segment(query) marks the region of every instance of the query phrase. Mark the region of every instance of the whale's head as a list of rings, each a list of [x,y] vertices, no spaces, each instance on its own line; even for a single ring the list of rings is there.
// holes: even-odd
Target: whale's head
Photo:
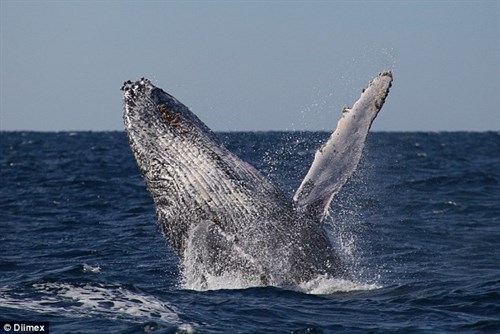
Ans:
[[[148,79],[143,78],[135,82],[129,81],[125,82],[121,89],[123,91],[125,128],[128,133],[144,133],[153,138],[157,138],[161,136],[178,137],[183,135],[187,136],[194,131],[212,133],[189,109],[175,98],[161,89],[154,86]]]
[[[163,162],[188,153],[184,151],[186,145],[193,147],[210,143],[218,142],[217,138],[209,128],[191,111],[174,97],[159,88],[155,87],[148,79],[143,78],[135,82],[129,81],[125,82],[121,89],[123,92],[124,116],[125,129],[128,135],[130,144],[143,175],[148,179],[152,178],[151,172],[155,172],[158,162]]]

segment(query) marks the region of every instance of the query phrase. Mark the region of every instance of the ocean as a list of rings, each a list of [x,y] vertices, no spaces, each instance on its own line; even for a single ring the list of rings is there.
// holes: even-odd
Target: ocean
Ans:
[[[254,287],[239,289],[236,282],[221,282],[219,288],[205,291],[185,284],[178,268],[179,262],[157,225],[153,203],[138,170],[124,132],[0,132],[0,321],[3,325],[25,322],[47,322],[51,333],[454,333],[500,332],[500,132],[406,133],[370,132],[362,161],[355,174],[333,201],[325,227],[329,232],[336,249],[352,273],[353,281],[318,278],[292,290],[275,287]],[[312,161],[314,152],[329,135],[325,132],[237,132],[219,134],[228,147],[243,159],[255,166],[291,196],[305,175]],[[2,325],[0,333],[8,330]]]

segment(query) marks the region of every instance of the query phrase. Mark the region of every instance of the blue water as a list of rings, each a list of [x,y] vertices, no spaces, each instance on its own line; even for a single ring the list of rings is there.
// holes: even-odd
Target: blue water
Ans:
[[[369,136],[363,160],[356,173],[333,202],[327,227],[339,253],[351,269],[355,280],[351,282],[315,281],[299,292],[272,287],[202,291],[191,290],[182,285],[177,259],[157,227],[153,204],[137,169],[124,132],[64,133],[1,132],[0,137],[0,321],[49,321],[51,333],[331,333],[439,333],[500,331],[500,133],[373,133]],[[220,133],[229,148],[254,165],[290,194],[297,188],[311,163],[314,151],[329,134],[272,132],[268,133]]]

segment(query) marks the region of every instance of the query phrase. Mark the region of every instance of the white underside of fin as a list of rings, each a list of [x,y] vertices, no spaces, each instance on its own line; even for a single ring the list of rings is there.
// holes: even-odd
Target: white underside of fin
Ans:
[[[310,211],[322,221],[334,196],[352,175],[360,161],[366,138],[371,125],[383,105],[392,83],[392,73],[389,71],[381,73],[370,82],[368,87],[364,89],[359,99],[352,108],[344,108],[342,117],[339,121],[336,129],[326,143],[316,152],[314,160],[306,176],[294,196],[294,201],[298,209],[302,211]]]

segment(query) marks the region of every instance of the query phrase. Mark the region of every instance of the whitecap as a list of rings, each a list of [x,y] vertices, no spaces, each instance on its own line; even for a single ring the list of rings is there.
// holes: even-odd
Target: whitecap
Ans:
[[[83,265],[83,269],[82,269],[84,273],[91,273],[96,274],[101,272],[101,269],[99,265],[95,266],[87,265],[85,262]]]

